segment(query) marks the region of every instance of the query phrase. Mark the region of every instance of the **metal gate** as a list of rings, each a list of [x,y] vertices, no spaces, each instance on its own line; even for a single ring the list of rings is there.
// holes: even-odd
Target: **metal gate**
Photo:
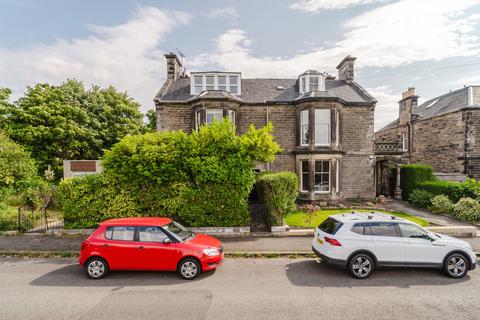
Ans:
[[[36,211],[27,210],[23,208],[19,208],[17,212],[17,216],[15,218],[13,217],[8,220],[4,220],[0,221],[0,229],[7,231],[11,231],[15,230],[27,233],[31,233],[44,232],[50,229],[59,229],[64,227],[63,219],[57,218],[48,217],[43,213]]]
[[[268,231],[268,225],[266,219],[267,213],[267,209],[265,205],[261,204],[250,204],[249,209],[251,217],[251,231],[253,232],[257,232]]]

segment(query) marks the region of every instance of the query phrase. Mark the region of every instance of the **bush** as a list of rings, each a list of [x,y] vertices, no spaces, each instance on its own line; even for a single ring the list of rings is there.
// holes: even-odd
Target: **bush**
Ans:
[[[0,231],[4,231],[15,230],[17,229],[17,211],[16,209],[6,205],[2,203],[0,203]]]
[[[448,214],[451,214],[453,209],[453,204],[451,200],[445,195],[441,194],[442,195],[437,195],[432,198],[431,201],[431,205],[430,210],[436,213]]]
[[[59,193],[60,202],[64,210],[66,226],[72,228],[91,227],[108,218],[130,216],[170,216],[189,226],[243,226],[249,224],[248,197],[255,181],[255,175],[252,168],[255,161],[272,161],[280,148],[273,140],[271,124],[261,129],[256,129],[252,126],[246,134],[237,136],[231,123],[226,119],[220,123],[216,122],[207,126],[202,126],[199,131],[188,134],[181,132],[158,132],[126,137],[105,154],[103,159],[104,172],[99,175],[70,179],[61,183]]]
[[[410,195],[420,182],[426,181],[435,180],[431,166],[427,165],[417,164],[407,164],[401,166],[400,173],[400,180],[403,200],[409,200]]]
[[[266,220],[267,220],[268,225],[282,225],[284,217],[296,209],[296,200],[299,192],[298,187],[298,179],[296,174],[291,172],[280,172],[278,173],[267,173],[259,175],[257,180],[257,184],[259,191],[260,200],[267,206],[268,215]]]
[[[454,215],[458,220],[470,222],[480,222],[480,204],[476,199],[468,198],[463,198],[458,201],[453,207],[453,211]]]
[[[414,189],[410,194],[408,201],[415,206],[421,208],[427,208],[431,205],[430,199],[432,199],[434,195],[433,194],[429,192],[424,190]]]
[[[447,196],[451,201],[455,203],[459,201],[462,197],[478,198],[479,196],[477,184],[476,182],[469,181],[465,183],[445,181],[425,181],[418,184],[418,189],[428,191],[435,195],[439,195],[443,194]]]
[[[104,176],[100,175],[90,175],[63,180],[60,184],[56,195],[58,200],[62,207],[64,214],[64,220],[65,228],[96,228],[100,222],[112,218],[137,216],[141,215],[141,211],[134,200],[131,194],[120,189],[118,189],[108,183]]]

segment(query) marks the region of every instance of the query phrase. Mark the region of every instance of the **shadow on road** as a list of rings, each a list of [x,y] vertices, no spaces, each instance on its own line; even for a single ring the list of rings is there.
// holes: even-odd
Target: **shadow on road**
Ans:
[[[80,287],[119,287],[142,286],[159,286],[201,281],[213,275],[215,270],[203,273],[196,279],[191,281],[183,280],[178,277],[177,273],[173,272],[139,271],[113,271],[105,278],[97,280],[88,279],[85,273],[85,269],[77,265],[73,264],[55,270],[45,274],[30,282],[30,285],[37,286],[57,286]]]
[[[325,263],[319,262],[316,260],[303,260],[288,264],[286,268],[286,276],[292,284],[297,286],[314,287],[385,287],[389,286],[403,288],[409,288],[410,286],[425,285],[453,285],[470,280],[469,274],[463,278],[458,280],[449,278],[439,270],[399,268],[397,269],[377,269],[368,279],[362,280],[355,279],[344,269],[335,267]]]

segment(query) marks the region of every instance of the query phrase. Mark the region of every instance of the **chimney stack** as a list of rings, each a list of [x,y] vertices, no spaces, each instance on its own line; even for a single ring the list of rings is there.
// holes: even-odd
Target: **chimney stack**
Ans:
[[[167,60],[167,79],[172,79],[170,80],[174,81],[182,76],[183,71],[182,70],[182,64],[181,62],[175,53],[169,52],[171,53],[165,54],[165,56]]]
[[[402,93],[402,100],[410,97],[415,96],[415,88],[413,87],[409,87],[406,91]]]
[[[403,126],[409,123],[411,119],[413,112],[417,106],[418,102],[418,97],[415,93],[415,87],[409,87],[406,91],[402,93],[402,98],[399,102],[399,126]]]
[[[338,79],[340,80],[349,81],[353,81],[354,79],[354,62],[356,59],[356,57],[351,57],[353,56],[348,55],[340,62],[336,68],[337,68],[338,72]]]

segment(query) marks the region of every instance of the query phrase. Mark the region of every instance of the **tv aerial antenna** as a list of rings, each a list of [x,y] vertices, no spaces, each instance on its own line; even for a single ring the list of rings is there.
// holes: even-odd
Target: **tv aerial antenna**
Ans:
[[[186,73],[186,67],[184,63],[185,57],[185,55],[177,48],[175,48],[175,49],[180,56],[181,58],[181,63],[183,67],[183,69],[182,74],[185,75]]]

